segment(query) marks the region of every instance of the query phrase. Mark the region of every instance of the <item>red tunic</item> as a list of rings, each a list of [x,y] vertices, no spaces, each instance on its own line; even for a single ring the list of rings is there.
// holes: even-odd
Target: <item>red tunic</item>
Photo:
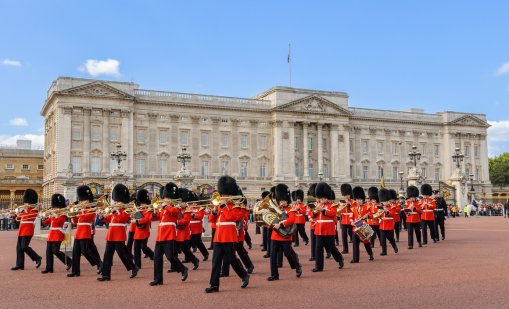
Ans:
[[[160,242],[172,240],[176,240],[176,224],[181,210],[170,205],[168,205],[157,214],[157,217],[160,221],[158,228],[158,232],[156,238],[156,242]]]
[[[106,241],[126,241],[126,228],[127,222],[131,219],[130,215],[125,212],[124,209],[120,209],[119,211],[109,215],[105,216],[102,221],[109,224],[108,229],[106,236]]]
[[[380,206],[380,204],[374,202],[370,202],[368,208],[369,206],[369,211],[370,211],[372,215],[368,218],[367,222],[369,225],[378,226],[380,223],[379,219],[374,220],[372,214],[373,215],[378,212],[378,206]]]
[[[77,225],[77,230],[75,234],[75,239],[79,240],[80,239],[92,239],[92,224],[94,223],[96,216],[95,212],[92,212],[88,209],[84,209],[78,212],[78,216],[72,218],[72,222]]]
[[[190,224],[191,230],[191,234],[202,234],[203,230],[203,224],[202,220],[203,220],[205,214],[205,210],[203,209],[193,208],[193,212],[191,214],[191,219]]]
[[[341,224],[346,225],[352,224],[351,223],[351,221],[353,217],[352,206],[354,202],[352,200],[348,200],[347,202],[349,205],[342,209],[341,212]]]
[[[145,224],[144,228],[140,228],[136,225],[136,221],[135,224],[134,240],[141,240],[149,238],[150,234],[150,224],[153,219],[152,212],[147,210],[146,211],[142,211],[142,213],[144,217],[138,220],[138,223],[141,225]]]
[[[308,214],[307,214],[310,224],[310,228],[311,230],[315,230],[316,223],[316,219],[318,216],[318,214],[314,214],[313,211],[312,207],[308,212]]]
[[[45,225],[50,225],[49,233],[47,238],[47,242],[62,242],[65,238],[65,230],[63,230],[63,226],[66,221],[67,221],[67,217],[64,215],[60,215],[62,216],[54,217],[50,217],[43,221],[42,224]]]
[[[396,222],[400,222],[401,220],[400,214],[401,212],[401,204],[400,206],[399,202],[393,202],[391,205],[391,207],[395,209],[394,220]]]
[[[434,199],[428,198],[424,198],[419,201],[422,211],[421,216],[421,220],[432,221],[434,221],[434,211],[436,208],[436,202]]]
[[[216,228],[216,224],[217,216],[213,215],[211,211],[208,216],[208,222],[209,222],[212,229],[215,229]]]
[[[286,220],[282,221],[282,226],[285,227],[289,227],[295,224],[296,218],[296,212],[294,211],[290,211],[291,207],[284,207],[282,210],[286,212],[288,214],[288,218]],[[280,241],[293,241],[293,237],[289,237],[285,238],[279,235],[274,229],[271,235],[271,240]]]
[[[337,207],[331,207],[332,203],[325,203],[321,205],[325,210],[320,211],[317,216],[315,230],[315,235],[322,236],[326,236],[335,235],[336,231]]]
[[[294,206],[297,209],[295,213],[295,224],[304,224],[306,223],[305,214],[306,216],[307,207],[305,204],[301,203],[298,204]]]
[[[130,233],[135,232],[136,228],[136,224],[135,220],[132,220],[130,224],[129,223],[129,228],[128,232]]]
[[[381,218],[380,229],[381,230],[394,230],[394,224],[395,220],[394,218],[396,214],[396,210],[393,206],[392,208],[390,203],[388,206],[387,211],[385,211]]]
[[[176,233],[176,241],[179,242],[183,242],[190,239],[190,235],[191,231],[190,228],[191,214],[190,212],[186,212],[181,214],[183,215],[177,221],[177,225],[183,228],[177,228]]]
[[[19,223],[20,223],[18,232],[18,236],[33,236],[34,234],[35,220],[37,219],[38,211],[39,210],[31,209],[25,209],[18,217],[20,221]]]
[[[216,231],[214,237],[214,243],[231,243],[238,242],[238,236],[237,230],[236,223],[242,219],[242,210],[238,207],[234,208],[234,204],[230,203],[219,209],[215,215],[212,211],[211,216],[216,222]]]
[[[250,212],[249,209],[245,208],[244,212],[243,225],[244,230],[248,230],[249,224],[249,216]]]
[[[353,213],[351,225],[355,227],[354,222],[358,221],[358,220],[366,215],[369,211],[367,204],[363,204],[359,206],[360,205],[356,202],[354,202],[352,209],[352,213]]]
[[[406,218],[407,223],[418,223],[420,222],[420,218],[421,208],[418,201],[407,201],[404,209],[408,209],[407,216],[407,220]]]

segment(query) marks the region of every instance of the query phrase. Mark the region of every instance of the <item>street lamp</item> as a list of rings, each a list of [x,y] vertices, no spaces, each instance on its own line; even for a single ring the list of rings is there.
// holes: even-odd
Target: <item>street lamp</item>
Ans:
[[[455,148],[455,153],[452,157],[454,162],[456,163],[456,166],[459,170],[460,166],[460,162],[462,162],[464,157],[465,156],[461,153],[459,148]]]
[[[474,174],[470,174],[469,177],[470,182],[471,180],[471,185],[470,192],[474,192],[475,190],[473,183],[474,179]]]
[[[186,171],[186,163],[191,160],[191,155],[186,151],[187,149],[186,147],[182,147],[182,151],[181,153],[177,155],[177,161],[182,164],[182,170],[185,171]]]
[[[321,182],[323,178],[323,172],[320,170],[318,174],[319,178],[320,183]]]
[[[421,157],[421,153],[417,151],[417,146],[413,145],[411,150],[408,155],[409,155],[410,160],[413,161],[414,165],[414,167],[416,167],[418,159],[419,161]]]
[[[401,171],[399,172],[400,180],[401,184],[400,189],[402,191],[404,190],[403,181],[403,173],[404,175],[403,171]]]
[[[119,142],[116,146],[117,150],[116,152],[112,152],[111,154],[111,158],[117,162],[117,170],[120,170],[121,168],[121,162],[125,160],[126,160],[127,154],[123,151],[121,149],[122,146]]]

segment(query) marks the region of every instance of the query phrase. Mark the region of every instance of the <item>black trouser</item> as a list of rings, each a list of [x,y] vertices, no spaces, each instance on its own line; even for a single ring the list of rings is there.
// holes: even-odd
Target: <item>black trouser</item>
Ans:
[[[211,233],[211,240],[209,248],[213,248],[214,246],[214,238],[216,230],[216,228],[211,228],[212,232]]]
[[[271,238],[273,230],[272,228],[268,228],[267,237],[267,255],[270,256],[271,250],[272,241]]]
[[[244,237],[245,241],[249,248],[253,247],[252,246],[252,241],[247,229],[245,229],[244,232]]]
[[[147,244],[148,242],[148,238],[145,239],[138,239],[134,240],[134,261],[135,265],[141,268],[141,254],[142,250],[145,255],[146,255],[151,259],[155,258],[154,257],[154,252],[149,248]]]
[[[339,245],[339,232],[338,234],[337,223],[335,226],[335,235],[334,237],[336,245]]]
[[[312,229],[310,230],[311,246],[311,258],[316,258],[316,237],[314,233],[314,229]]]
[[[349,251],[348,238],[350,235],[350,240],[352,237],[352,226],[349,224],[341,224],[342,239],[343,251],[346,253],[350,252]]]
[[[420,222],[416,222],[418,223],[407,223],[408,235],[408,245],[409,247],[413,247],[414,240],[413,235],[415,230],[415,235],[418,243],[421,244],[421,237]]]
[[[397,247],[396,244],[394,237],[394,230],[381,230],[381,241],[382,253],[387,253],[387,238],[395,251]]]
[[[282,252],[287,259],[291,268],[292,269],[296,269],[299,265],[299,261],[298,256],[295,252],[291,247],[291,241],[280,241],[272,240],[271,255],[270,262],[271,272],[271,276],[279,276],[278,269],[278,257]]]
[[[191,242],[188,240],[180,242],[181,241],[176,241],[176,246],[177,250],[175,252],[181,253],[181,251],[184,255],[185,261],[190,261],[194,264],[196,264],[200,262],[192,252],[191,249]],[[177,257],[177,254],[174,255]],[[174,269],[173,266],[172,269]]]
[[[209,253],[202,240],[202,235],[200,234],[191,234],[191,239],[190,239],[193,246],[194,247],[195,247],[200,251],[203,256],[204,257],[208,257]]]
[[[235,255],[235,243],[231,242],[229,243],[215,243],[214,246],[212,261],[212,266],[210,282],[211,286],[219,287],[219,280],[220,276],[221,268],[224,263],[231,265],[234,270],[242,280],[247,274],[246,270],[242,266],[240,261]]]
[[[406,231],[408,227],[407,224],[406,216],[401,216],[401,221],[403,225],[403,227]]]
[[[439,228],[440,226],[440,231],[443,239],[444,237],[445,239],[445,218],[436,218],[435,221],[435,227],[436,239],[438,242],[439,238]]]
[[[379,242],[381,237],[379,225],[370,225],[374,232],[375,232],[372,237],[370,241],[371,246],[374,247],[375,241],[378,236]]]
[[[24,255],[25,253],[30,257],[32,261],[36,261],[42,258],[29,246],[32,238],[32,236],[18,236],[16,251],[17,252],[16,267],[24,268],[24,262],[25,258]]]
[[[163,255],[169,260],[171,265],[175,268],[176,271],[180,273],[184,271],[185,267],[180,260],[175,257],[175,253],[176,249],[175,247],[176,243],[173,239],[168,241],[156,242],[154,253],[154,281],[163,283]]]
[[[75,239],[73,244],[72,259],[72,273],[80,274],[80,258],[82,254],[92,266],[99,266],[101,263],[101,259],[97,251],[97,248],[92,240],[93,239]]]
[[[134,265],[131,254],[127,250],[125,243],[122,241],[107,241],[106,244],[105,251],[103,259],[102,274],[103,277],[111,277],[111,269],[113,260],[113,256],[116,251],[119,257],[127,270],[129,271],[133,269]]]
[[[270,238],[267,237],[268,233],[268,229],[267,227],[263,227],[262,230],[262,246],[263,250],[267,251],[268,249],[268,241],[270,241]],[[269,255],[271,254],[269,253],[268,253]]]
[[[353,256],[352,261],[357,262],[359,262],[360,258],[360,245],[361,241],[357,234],[353,233],[353,248],[352,246],[353,252]],[[370,242],[363,242],[365,249],[369,256],[372,256],[373,254],[372,248],[371,247]]]
[[[306,243],[309,242],[309,239],[306,233],[305,228],[305,223],[303,224],[296,224],[297,228],[295,235],[295,242],[294,240],[295,245],[299,245],[299,233],[300,235],[300,236]]]
[[[324,248],[326,248],[332,255],[336,262],[340,262],[343,258],[341,254],[338,250],[334,243],[335,239],[334,240],[334,235],[316,235],[316,251],[315,256],[316,254],[315,268],[322,270],[324,266]]]
[[[421,221],[422,227],[422,234],[423,244],[427,244],[428,239],[427,235],[427,231],[428,227],[429,227],[431,239],[434,240],[436,240],[435,227],[434,220],[423,220]]]
[[[236,242],[234,246],[235,251],[239,257],[243,264],[246,269],[248,269],[254,266],[249,256],[247,251],[243,245],[243,242]],[[223,261],[222,270],[221,269],[221,274],[229,276],[229,266],[231,266]]]
[[[131,254],[133,253],[132,248],[133,250],[134,236],[135,232],[128,232],[128,236],[126,245],[127,251]]]
[[[401,222],[399,221],[397,222],[395,222],[394,227],[395,227],[394,232],[395,230],[396,240],[397,241],[399,241],[399,237],[401,228]]]
[[[72,265],[72,259],[68,258],[60,249],[61,242],[59,241],[55,241],[57,242],[47,242],[46,255],[46,266],[45,270],[49,271],[53,271],[54,269],[54,256],[58,256],[57,257],[64,265],[68,266]]]
[[[257,235],[261,233],[260,228],[257,224],[256,226],[255,229],[255,234],[257,234]]]

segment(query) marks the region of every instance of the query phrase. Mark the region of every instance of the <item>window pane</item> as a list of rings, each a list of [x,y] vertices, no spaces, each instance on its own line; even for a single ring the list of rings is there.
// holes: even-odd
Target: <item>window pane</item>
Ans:
[[[229,174],[229,161],[224,160],[222,161],[221,162],[221,170],[224,175]]]
[[[207,175],[208,177],[208,165],[209,167],[208,163],[210,162],[206,161],[202,161],[201,170],[201,175],[206,177]]]
[[[138,130],[137,133],[137,139],[138,143],[143,144],[145,143],[145,130]]]
[[[165,159],[160,159],[159,163],[160,169],[160,174],[162,175],[166,175],[167,173],[168,165],[168,161]]]
[[[164,130],[165,131],[160,131],[159,134],[159,143],[162,144],[166,144],[168,143],[169,135],[168,131]]]
[[[207,132],[202,132],[201,135],[201,142],[202,146],[208,146],[209,144],[209,133]]]
[[[247,162],[242,162],[241,165],[241,176],[243,177],[247,177],[248,171]]]
[[[228,147],[229,145],[229,134],[227,133],[222,133],[221,136],[221,147]]]
[[[307,142],[308,146],[307,144],[308,151],[312,151],[313,147],[313,139],[310,135],[309,137],[308,135]]]
[[[90,171],[96,173],[100,172],[100,158],[96,157],[92,157],[90,160]]]
[[[266,135],[259,135],[259,148],[262,149],[266,149],[266,139],[267,139]]]
[[[248,148],[248,135],[246,134],[242,134],[240,138],[240,145],[242,149],[244,149]]]
[[[92,141],[99,141],[100,139],[100,127],[98,126],[92,126],[91,135]]]
[[[110,130],[110,141],[113,142],[117,142],[118,140],[118,128],[116,127],[111,127]]]
[[[260,164],[260,168],[259,175],[261,177],[265,177],[266,175],[266,166],[265,162],[261,162]]]
[[[395,180],[399,179],[398,178],[398,167],[393,167],[392,179]]]
[[[181,134],[181,145],[188,145],[188,136],[189,132],[187,131],[182,131]]]
[[[72,157],[72,165],[73,173],[80,173],[81,171],[81,157]]]
[[[138,159],[137,162],[137,173],[140,174],[144,174],[145,172],[145,160],[143,159]]]

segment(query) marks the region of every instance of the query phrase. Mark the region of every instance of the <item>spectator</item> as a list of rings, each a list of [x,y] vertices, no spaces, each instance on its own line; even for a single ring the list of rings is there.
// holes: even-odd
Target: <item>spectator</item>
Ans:
[[[463,209],[464,214],[465,218],[468,218],[469,214],[468,213],[468,207],[466,204]]]

